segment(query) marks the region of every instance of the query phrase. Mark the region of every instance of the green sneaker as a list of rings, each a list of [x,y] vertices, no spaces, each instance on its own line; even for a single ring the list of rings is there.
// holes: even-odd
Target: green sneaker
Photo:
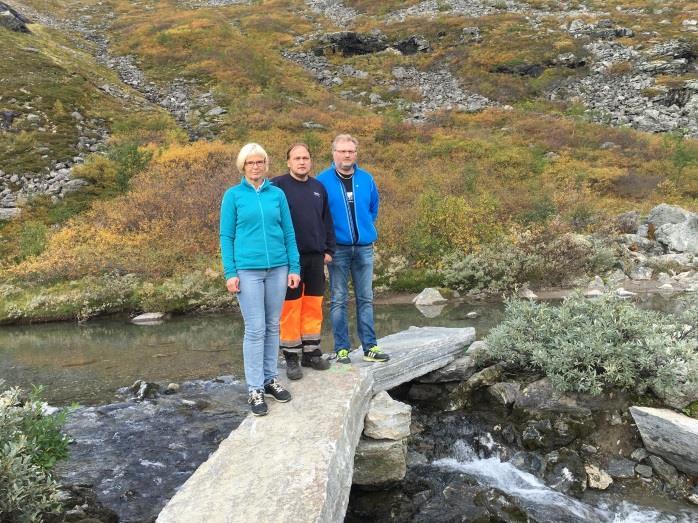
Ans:
[[[351,362],[349,355],[349,351],[345,349],[342,349],[337,352],[337,362],[339,363],[346,364],[350,364]]]
[[[368,351],[364,353],[363,360],[373,362],[387,362],[390,358],[390,356],[382,351],[378,346],[372,346]]]

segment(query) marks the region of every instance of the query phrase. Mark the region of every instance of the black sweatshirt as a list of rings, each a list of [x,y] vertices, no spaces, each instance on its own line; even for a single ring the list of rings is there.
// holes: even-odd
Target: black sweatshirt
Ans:
[[[336,244],[333,223],[329,209],[327,192],[323,185],[311,176],[304,182],[298,181],[288,173],[270,180],[284,191],[289,205],[299,253],[304,254],[334,254]]]

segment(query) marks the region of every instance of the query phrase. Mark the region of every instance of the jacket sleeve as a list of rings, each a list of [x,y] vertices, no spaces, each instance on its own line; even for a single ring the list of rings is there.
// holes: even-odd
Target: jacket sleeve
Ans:
[[[234,195],[231,191],[227,191],[224,195],[221,203],[220,220],[220,245],[223,268],[226,281],[231,278],[237,277],[237,271],[235,263],[234,251],[234,247],[237,219],[237,209]]]
[[[323,201],[323,205],[322,218],[325,230],[325,253],[334,256],[336,245],[336,240],[333,221],[329,206],[329,197],[326,189],[323,184],[322,188],[324,200]]]
[[[372,222],[373,220],[374,224],[378,216],[379,206],[379,194],[377,186],[375,183],[375,180],[373,180],[369,210],[372,217]]]
[[[300,274],[300,259],[295,237],[295,234],[289,207],[286,197],[283,191],[279,190],[281,221],[289,264],[289,274]]]

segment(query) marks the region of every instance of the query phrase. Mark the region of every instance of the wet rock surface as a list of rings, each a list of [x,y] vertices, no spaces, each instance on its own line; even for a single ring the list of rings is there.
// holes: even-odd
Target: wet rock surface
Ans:
[[[140,382],[135,390],[121,389],[123,401],[103,406],[79,408],[70,415],[64,430],[72,437],[69,460],[58,465],[57,472],[60,483],[71,486],[88,485],[94,492],[97,501],[116,513],[122,522],[146,521],[154,518],[172,495],[230,432],[237,427],[248,413],[245,386],[229,377],[224,377],[214,380],[182,383],[178,392],[163,396],[157,394],[151,384]]]

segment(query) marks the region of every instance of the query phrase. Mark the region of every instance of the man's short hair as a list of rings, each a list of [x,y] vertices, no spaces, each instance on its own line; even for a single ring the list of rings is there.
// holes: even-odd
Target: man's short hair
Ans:
[[[267,153],[262,146],[256,143],[248,143],[242,147],[237,157],[236,164],[238,170],[240,174],[244,174],[244,166],[248,157],[253,156],[262,156],[265,161],[265,172],[269,172],[269,158]]]
[[[336,145],[340,142],[350,141],[351,142],[357,147],[358,147],[358,140],[351,135],[349,134],[338,134],[334,139],[332,143],[332,151],[336,151]]]
[[[298,147],[302,147],[305,148],[308,153],[308,154],[312,159],[312,154],[308,145],[304,143],[295,143],[291,145],[288,149],[286,153],[286,157],[288,161],[290,158],[290,154],[292,150]]]

